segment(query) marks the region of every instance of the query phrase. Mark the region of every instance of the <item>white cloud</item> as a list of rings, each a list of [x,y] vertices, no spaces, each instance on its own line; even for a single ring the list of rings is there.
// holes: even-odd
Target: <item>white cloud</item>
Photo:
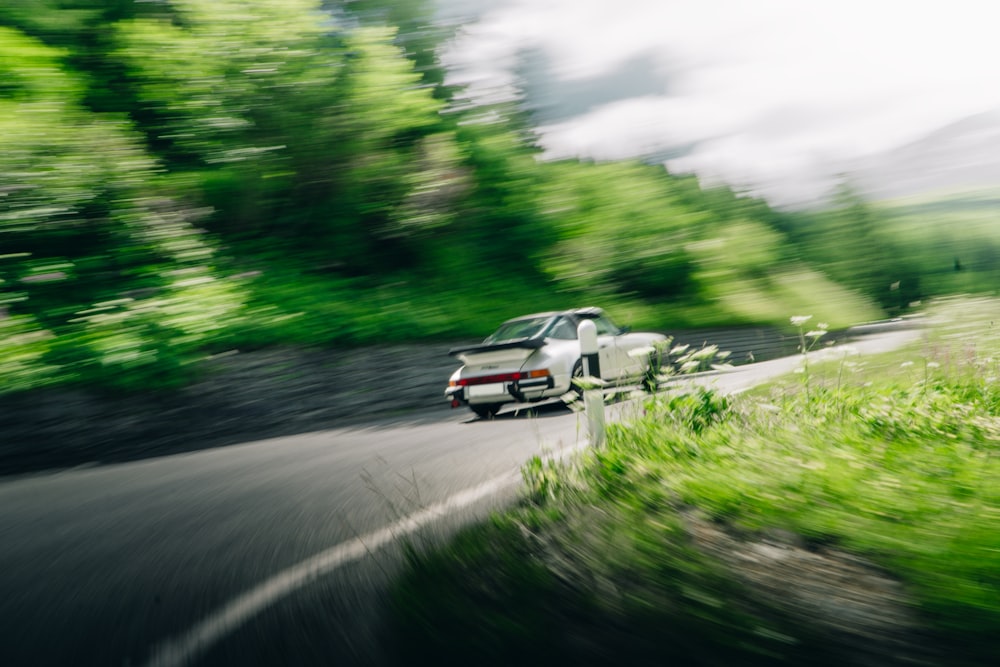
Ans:
[[[542,128],[543,142],[552,154],[614,159],[665,147],[701,142],[692,154],[671,164],[672,169],[688,169],[738,185],[759,186],[775,191],[810,172],[821,173],[825,164],[895,147],[962,117],[1000,107],[1000,92],[992,71],[1000,58],[1000,41],[995,36],[1000,7],[990,0],[953,0],[949,3],[896,0],[696,0],[513,0],[467,28],[448,56],[457,82],[470,81],[473,95],[496,94],[510,85],[518,51],[529,47],[543,50],[559,79],[580,81],[613,71],[632,57],[653,55],[668,83],[668,96],[649,96],[611,103],[567,122]]]

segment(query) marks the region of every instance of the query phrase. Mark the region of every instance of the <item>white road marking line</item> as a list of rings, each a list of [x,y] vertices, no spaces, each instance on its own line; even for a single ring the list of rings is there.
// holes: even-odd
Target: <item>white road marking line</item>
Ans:
[[[183,635],[160,644],[153,651],[146,667],[181,667],[188,665],[218,641],[276,602],[299,588],[347,563],[358,559],[403,536],[409,535],[433,521],[470,505],[520,481],[520,471],[513,471],[457,493],[438,503],[409,515],[391,525],[338,545],[317,554],[277,574],[237,597],[200,622]],[[574,446],[561,449],[545,458],[562,460],[586,448],[588,443],[582,442]]]

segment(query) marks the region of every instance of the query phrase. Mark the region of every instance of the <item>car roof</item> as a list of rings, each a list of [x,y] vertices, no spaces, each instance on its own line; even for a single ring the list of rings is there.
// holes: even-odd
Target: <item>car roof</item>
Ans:
[[[507,320],[503,323],[527,319],[546,317],[567,316],[574,316],[580,318],[589,318],[598,317],[604,314],[602,309],[595,307],[585,307],[562,311],[550,311],[534,313],[521,316]]]

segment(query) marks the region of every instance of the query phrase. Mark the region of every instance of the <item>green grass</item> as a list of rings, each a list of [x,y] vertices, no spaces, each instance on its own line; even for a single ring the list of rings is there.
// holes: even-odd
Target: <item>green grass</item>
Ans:
[[[426,553],[410,552],[409,571],[397,581],[394,594],[397,635],[409,655],[454,665],[497,655],[493,664],[558,662],[668,664],[844,664],[854,649],[805,614],[798,615],[779,600],[756,595],[724,559],[697,546],[697,528],[687,517],[698,516],[749,544],[775,533],[792,535],[807,549],[849,553],[899,581],[921,629],[903,638],[911,644],[929,640],[948,655],[947,664],[990,665],[1000,645],[1000,509],[1000,342],[991,322],[1000,322],[1000,305],[994,301],[951,300],[934,308],[927,342],[880,358],[813,363],[805,373],[731,399],[707,390],[652,398],[635,422],[609,425],[607,445],[563,466],[535,460],[525,467],[525,495],[520,505],[464,532],[451,544]]]

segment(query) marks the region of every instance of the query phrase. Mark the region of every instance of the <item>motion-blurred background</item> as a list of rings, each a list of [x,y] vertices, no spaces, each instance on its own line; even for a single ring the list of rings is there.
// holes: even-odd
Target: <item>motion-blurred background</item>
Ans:
[[[993,292],[997,288],[1000,227],[995,222],[1000,100],[985,71],[993,61],[988,3],[964,2],[946,17],[902,3],[802,3],[675,2],[474,2],[418,0],[24,0],[0,5],[0,393],[72,383],[111,389],[176,387],[188,383],[205,355],[277,345],[360,345],[386,341],[476,338],[507,317],[542,309],[598,304],[633,326],[651,329],[785,323],[792,314],[810,313],[833,328],[905,312],[923,298],[959,292]]]

